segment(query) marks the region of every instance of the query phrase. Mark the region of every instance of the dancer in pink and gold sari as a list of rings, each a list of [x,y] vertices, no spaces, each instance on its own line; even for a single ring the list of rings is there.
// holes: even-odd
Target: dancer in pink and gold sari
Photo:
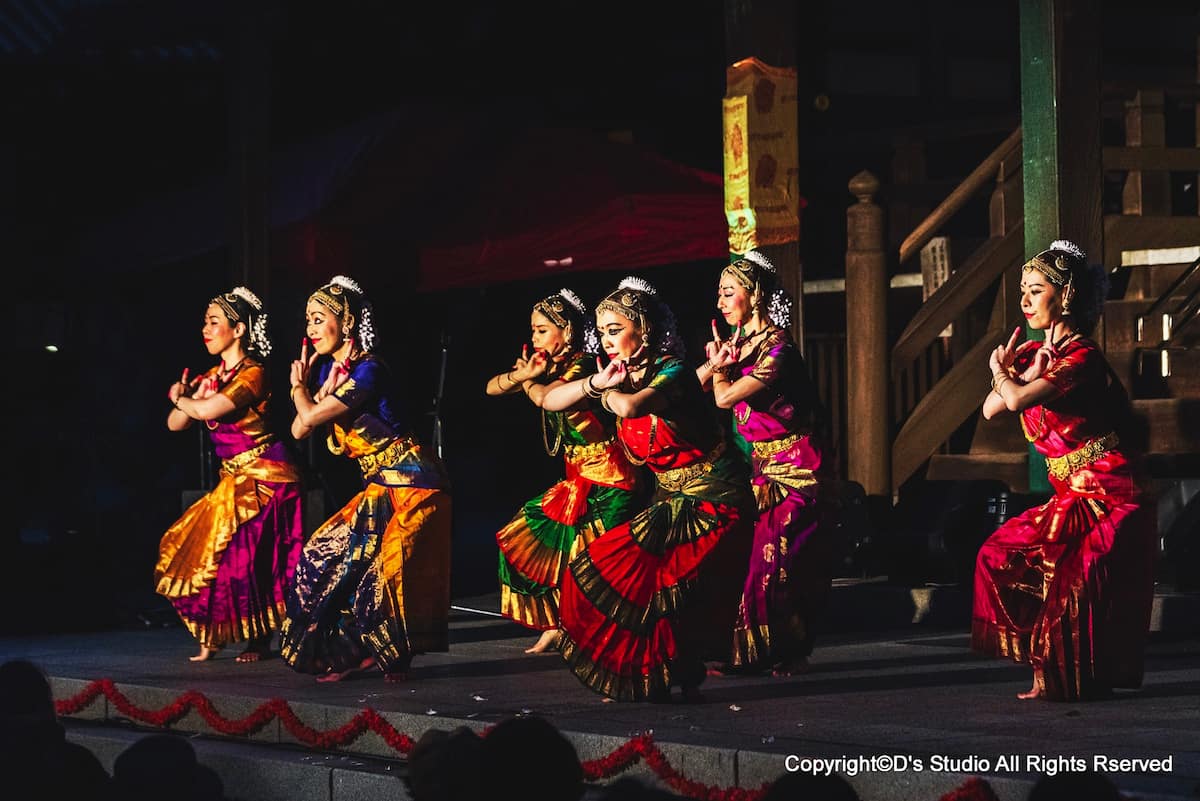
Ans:
[[[191,506],[162,538],[155,577],[157,591],[169,599],[201,647],[193,661],[203,661],[229,642],[247,642],[237,662],[256,661],[269,655],[270,639],[285,617],[286,600],[303,542],[299,473],[283,444],[277,440],[266,419],[269,390],[262,360],[270,351],[262,302],[245,287],[214,297],[207,309],[202,330],[207,350],[222,361],[202,375],[189,381],[187,369],[167,393],[173,406],[166,423],[174,432],[189,428],[196,421],[204,421],[223,466],[217,487]]]

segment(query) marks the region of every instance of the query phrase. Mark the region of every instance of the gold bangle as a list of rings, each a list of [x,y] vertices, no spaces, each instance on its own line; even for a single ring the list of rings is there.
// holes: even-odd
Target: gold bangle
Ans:
[[[594,374],[588,376],[582,380],[583,391],[586,396],[595,399],[600,398],[605,390],[596,389],[593,382]]]
[[[1006,380],[1011,380],[1011,377],[1003,373],[998,373],[993,375],[991,382],[992,391],[1001,396],[1000,388]]]
[[[518,382],[517,382],[511,378],[511,370],[502,375],[502,377],[509,382],[509,387],[505,388],[502,387],[502,389],[510,389],[517,386]]]
[[[615,413],[609,405],[608,396],[612,393],[616,391],[615,388],[610,388],[603,391],[600,396],[600,404],[603,409],[615,415]]]
[[[294,403],[295,395],[296,391],[303,388],[303,384],[298,384],[296,385],[292,385],[289,392],[289,397]]]

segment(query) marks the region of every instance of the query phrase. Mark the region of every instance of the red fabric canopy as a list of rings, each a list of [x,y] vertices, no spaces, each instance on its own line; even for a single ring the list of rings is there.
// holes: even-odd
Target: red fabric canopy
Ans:
[[[535,130],[523,134],[476,186],[464,189],[468,200],[461,213],[443,223],[420,252],[418,289],[439,290],[598,270],[626,270],[695,260],[728,258],[727,229],[723,208],[723,188],[720,176],[674,164],[641,149],[579,131]]]

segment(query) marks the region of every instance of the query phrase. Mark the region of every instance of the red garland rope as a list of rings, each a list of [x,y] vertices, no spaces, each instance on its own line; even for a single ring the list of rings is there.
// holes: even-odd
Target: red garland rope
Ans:
[[[134,704],[119,690],[110,678],[93,681],[73,697],[56,701],[58,715],[73,715],[104,696],[127,718],[161,728],[181,719],[194,709],[213,730],[225,735],[246,736],[260,730],[276,717],[294,738],[311,747],[326,750],[347,745],[367,731],[374,731],[394,750],[403,755],[409,755],[415,743],[409,735],[399,732],[372,708],[364,708],[351,720],[336,729],[321,731],[311,728],[299,719],[286,701],[278,698],[268,700],[240,720],[229,720],[215,710],[207,697],[196,691],[187,691],[159,710],[143,709]],[[606,779],[626,771],[640,761],[644,761],[657,777],[678,794],[702,801],[761,801],[770,783],[754,789],[716,787],[688,779],[672,766],[649,733],[634,737],[604,757],[582,762],[584,778],[589,781]],[[973,777],[960,788],[942,797],[940,801],[996,798],[986,782]]]

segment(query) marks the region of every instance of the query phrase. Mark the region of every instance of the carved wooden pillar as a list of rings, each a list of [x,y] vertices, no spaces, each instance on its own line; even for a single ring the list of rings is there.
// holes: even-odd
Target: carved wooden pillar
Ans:
[[[889,503],[892,496],[888,404],[888,347],[886,322],[888,279],[884,245],[884,223],[882,209],[872,200],[879,188],[879,180],[867,170],[851,178],[849,189],[859,200],[847,209],[847,246],[845,276],[845,295],[847,307],[847,364],[846,377],[847,399],[847,465],[849,478],[862,485],[868,496],[885,496]]]

